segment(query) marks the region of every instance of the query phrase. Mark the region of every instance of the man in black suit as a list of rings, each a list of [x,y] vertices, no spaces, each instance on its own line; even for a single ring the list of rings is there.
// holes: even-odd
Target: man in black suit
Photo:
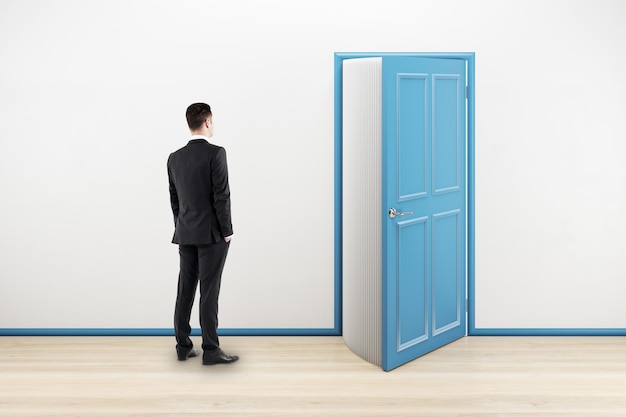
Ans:
[[[207,142],[213,135],[212,111],[209,105],[204,103],[194,103],[187,108],[186,117],[192,137],[188,144],[170,155],[167,163],[171,204],[174,217],[175,230],[172,242],[179,245],[180,269],[174,319],[177,355],[179,360],[197,356],[200,352],[194,348],[190,338],[191,328],[189,323],[198,281],[200,284],[200,324],[202,331],[203,365],[231,363],[239,358],[234,355],[229,355],[221,350],[217,333],[218,321],[218,302],[222,272],[233,233],[231,221],[229,181],[225,149]]]

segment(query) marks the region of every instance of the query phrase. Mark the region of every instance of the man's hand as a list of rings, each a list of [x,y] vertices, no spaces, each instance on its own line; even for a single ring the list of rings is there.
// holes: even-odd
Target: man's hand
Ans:
[[[232,235],[228,236],[224,238],[225,242],[227,242],[227,243],[231,241]]]

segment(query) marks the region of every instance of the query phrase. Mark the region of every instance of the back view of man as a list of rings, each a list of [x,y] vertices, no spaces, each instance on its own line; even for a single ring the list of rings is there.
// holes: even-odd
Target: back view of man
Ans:
[[[231,363],[239,358],[234,355],[229,355],[221,350],[217,333],[218,321],[218,301],[222,273],[233,232],[231,223],[230,196],[226,155],[224,148],[208,143],[213,134],[212,112],[209,104],[195,103],[187,107],[186,118],[192,136],[188,144],[170,155],[167,163],[171,204],[174,217],[175,230],[172,242],[179,245],[180,269],[174,321],[178,360],[198,356],[199,351],[194,348],[190,337],[191,329],[189,321],[198,282],[200,283],[200,324],[202,331],[203,365]]]

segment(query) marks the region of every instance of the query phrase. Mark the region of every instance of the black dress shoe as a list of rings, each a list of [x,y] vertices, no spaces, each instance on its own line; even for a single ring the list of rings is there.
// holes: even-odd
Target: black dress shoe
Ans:
[[[193,348],[189,348],[189,349],[183,352],[178,351],[178,360],[181,361],[187,360],[188,358],[195,357],[199,355],[199,351],[197,349]]]
[[[213,351],[205,351],[203,355],[203,365],[227,364],[237,361],[239,357],[235,355],[229,355],[224,352],[220,349]]]

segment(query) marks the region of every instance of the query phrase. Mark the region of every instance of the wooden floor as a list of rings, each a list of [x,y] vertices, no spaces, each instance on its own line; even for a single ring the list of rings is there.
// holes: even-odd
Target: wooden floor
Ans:
[[[387,373],[363,361],[347,349],[340,337],[284,337],[221,337],[222,346],[227,352],[241,355],[240,361],[231,365],[202,366],[199,358],[177,362],[172,337],[0,337],[0,417],[40,416],[52,417],[127,416],[174,416],[178,417],[221,416],[340,416],[517,417],[541,416],[554,417],[626,417],[626,337],[466,337],[391,372]]]

